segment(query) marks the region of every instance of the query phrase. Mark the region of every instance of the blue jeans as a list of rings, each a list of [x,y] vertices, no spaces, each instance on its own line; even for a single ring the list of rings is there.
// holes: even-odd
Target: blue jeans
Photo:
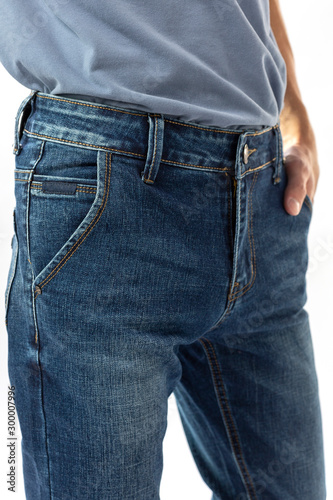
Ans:
[[[313,207],[307,197],[298,216],[289,216],[282,205],[286,181],[280,125],[259,130],[224,130],[182,121],[163,115],[146,113],[32,92],[23,102],[17,114],[15,138],[15,207],[11,262],[6,293],[6,320],[8,336],[8,370],[11,384],[15,387],[16,406],[22,434],[22,450],[26,498],[32,500],[158,500],[162,468],[162,443],[166,431],[168,397],[174,392],[183,427],[196,464],[215,500],[324,500],[325,486],[320,403],[306,303],[307,236]]]

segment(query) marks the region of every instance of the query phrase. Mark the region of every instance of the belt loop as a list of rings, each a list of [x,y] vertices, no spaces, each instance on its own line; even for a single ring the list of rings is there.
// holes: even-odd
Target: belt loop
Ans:
[[[277,139],[276,142],[276,154],[275,167],[273,177],[274,184],[278,184],[281,180],[280,174],[280,170],[283,160],[283,144],[281,132],[280,128],[279,123],[274,127],[274,131]]]
[[[14,145],[13,143],[13,154],[19,155],[21,151],[22,147],[21,148],[20,140],[22,136],[23,129],[27,118],[31,110],[30,103],[33,98],[38,91],[32,90],[28,96],[22,102],[17,112],[15,120]]]
[[[248,132],[244,131],[239,135],[238,139],[236,155],[235,170],[235,177],[236,181],[241,180],[242,176],[245,171],[244,160],[244,149],[246,145],[247,138]]]
[[[148,137],[148,148],[145,166],[143,171],[141,172],[142,176],[142,180],[146,183],[153,184],[156,178],[158,171],[161,159],[163,147],[164,129],[164,119],[163,115],[157,114],[152,114],[148,113],[149,132]]]

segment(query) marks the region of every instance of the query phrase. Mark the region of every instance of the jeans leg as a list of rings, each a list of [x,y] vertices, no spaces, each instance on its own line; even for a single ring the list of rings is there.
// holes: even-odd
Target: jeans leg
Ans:
[[[298,217],[288,216],[283,208],[283,195],[286,183],[285,171],[281,171],[281,182],[273,185],[270,172],[266,170],[260,173],[251,194],[251,210],[244,214],[241,207],[239,219],[249,231],[238,256],[237,276],[248,276],[250,285],[240,283],[242,289],[229,295],[228,312],[215,325],[193,344],[181,346],[179,354],[182,365],[182,378],[175,390],[176,400],[188,442],[200,472],[217,499],[230,500],[256,499],[295,500],[325,500],[325,479],[321,417],[318,387],[308,315],[304,308],[306,297],[305,276],[307,264],[307,236],[311,215],[311,205],[305,201]],[[246,243],[251,250],[246,253]]]
[[[180,364],[173,350],[173,341],[162,342],[154,335],[159,313],[154,307],[144,312],[145,303],[152,304],[147,295],[151,290],[149,272],[147,280],[143,271],[138,291],[135,270],[140,268],[140,256],[131,250],[131,240],[123,230],[120,216],[133,215],[130,204],[123,203],[119,180],[143,186],[141,179],[110,155],[32,140],[25,142],[17,164],[16,183],[18,256],[15,275],[11,288],[7,319],[9,350],[8,366],[11,383],[15,387],[16,405],[22,432],[22,450],[26,498],[35,500],[112,499],[158,500],[162,468],[162,443],[167,423],[167,400],[180,374]],[[28,171],[28,158],[35,168]],[[134,215],[132,220],[134,228],[138,220]],[[140,205],[133,199],[134,206],[140,209]]]
[[[190,169],[160,168],[157,181],[152,185],[141,181],[144,161],[110,153],[72,147],[25,137],[17,163],[16,181],[18,254],[15,276],[11,287],[8,311],[9,371],[11,382],[16,387],[17,409],[22,431],[22,448],[26,495],[29,500],[107,499],[118,500],[158,500],[162,466],[162,444],[167,422],[167,400],[181,376],[181,366],[176,351],[179,344],[190,343],[209,327],[221,307],[215,297],[222,296],[225,304],[230,268],[229,261],[228,178],[223,174],[218,185],[213,180],[217,174],[198,171],[194,177]],[[204,212],[193,206],[202,185],[209,180],[216,189],[216,198],[208,198]],[[213,245],[217,237],[220,245]]]

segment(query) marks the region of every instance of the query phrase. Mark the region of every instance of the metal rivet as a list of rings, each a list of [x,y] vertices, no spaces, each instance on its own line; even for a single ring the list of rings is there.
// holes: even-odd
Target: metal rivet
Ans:
[[[40,295],[42,292],[41,286],[40,288],[38,285],[35,287],[35,293],[38,295]]]
[[[247,164],[248,163],[249,149],[247,144],[245,144],[243,152],[243,158],[244,164]]]

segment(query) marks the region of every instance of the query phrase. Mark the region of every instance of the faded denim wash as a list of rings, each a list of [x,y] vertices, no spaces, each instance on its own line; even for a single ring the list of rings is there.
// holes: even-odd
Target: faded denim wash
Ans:
[[[32,92],[18,109],[15,136],[15,189],[14,232],[6,295],[6,320],[8,335],[8,370],[11,384],[15,386],[16,404],[21,429],[25,488],[27,500],[158,500],[163,461],[162,444],[166,430],[168,398],[173,391],[185,433],[199,471],[212,492],[212,500],[325,500],[325,483],[321,419],[318,387],[306,302],[307,237],[312,213],[312,204],[307,196],[298,217],[287,215],[282,203],[287,180],[283,159],[283,147],[279,124],[259,130],[225,130],[185,122],[160,114],[151,114]]]

